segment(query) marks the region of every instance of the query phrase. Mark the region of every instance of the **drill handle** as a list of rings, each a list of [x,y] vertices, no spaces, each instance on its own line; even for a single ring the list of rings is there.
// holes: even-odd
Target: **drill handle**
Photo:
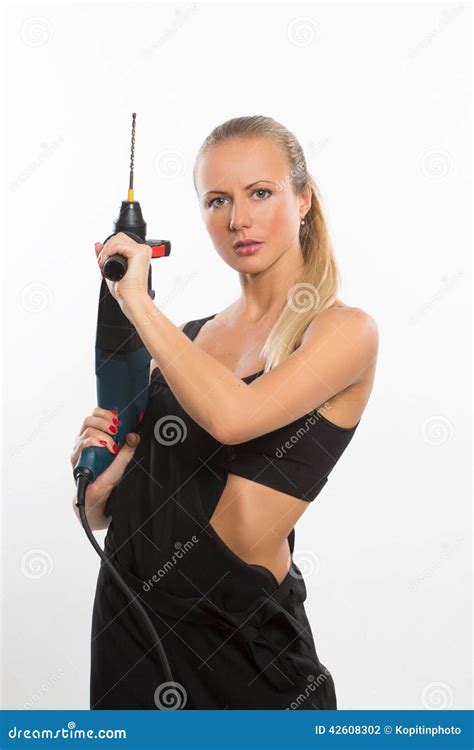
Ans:
[[[119,253],[108,258],[104,265],[103,269],[104,277],[112,281],[118,281],[125,276],[128,266],[127,258]],[[128,231],[121,230],[121,232],[126,234],[138,243],[150,245],[152,249],[152,259],[156,258],[169,256],[171,251],[171,242],[166,240],[145,240],[135,233]],[[103,244],[116,234],[118,234],[118,231],[111,233],[105,240]]]

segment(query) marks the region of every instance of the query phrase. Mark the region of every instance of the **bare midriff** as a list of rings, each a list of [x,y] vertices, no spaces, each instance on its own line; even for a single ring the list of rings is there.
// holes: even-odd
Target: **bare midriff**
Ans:
[[[229,473],[225,487],[210,519],[210,525],[232,552],[248,564],[258,564],[268,569],[279,583],[286,577],[290,566],[290,550],[287,537],[309,504],[305,501],[235,474]]]

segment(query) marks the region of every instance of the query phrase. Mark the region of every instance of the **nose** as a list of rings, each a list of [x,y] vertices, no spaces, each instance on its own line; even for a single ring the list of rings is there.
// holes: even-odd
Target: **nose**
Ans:
[[[230,229],[238,230],[242,227],[247,227],[251,226],[251,212],[249,207],[244,205],[246,201],[234,199],[230,217]]]

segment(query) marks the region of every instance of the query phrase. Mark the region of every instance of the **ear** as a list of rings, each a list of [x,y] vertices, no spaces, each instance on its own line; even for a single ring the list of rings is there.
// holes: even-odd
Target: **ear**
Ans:
[[[302,215],[306,215],[306,214],[310,209],[312,202],[312,192],[311,187],[308,183],[305,187],[300,194],[300,208]]]

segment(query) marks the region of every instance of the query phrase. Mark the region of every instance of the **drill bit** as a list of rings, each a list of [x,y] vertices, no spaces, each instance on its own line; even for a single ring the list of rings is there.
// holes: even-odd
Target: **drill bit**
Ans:
[[[131,147],[130,170],[129,184],[128,197],[129,202],[134,200],[133,178],[134,162],[135,135],[135,129],[136,113],[132,113],[132,124]]]

